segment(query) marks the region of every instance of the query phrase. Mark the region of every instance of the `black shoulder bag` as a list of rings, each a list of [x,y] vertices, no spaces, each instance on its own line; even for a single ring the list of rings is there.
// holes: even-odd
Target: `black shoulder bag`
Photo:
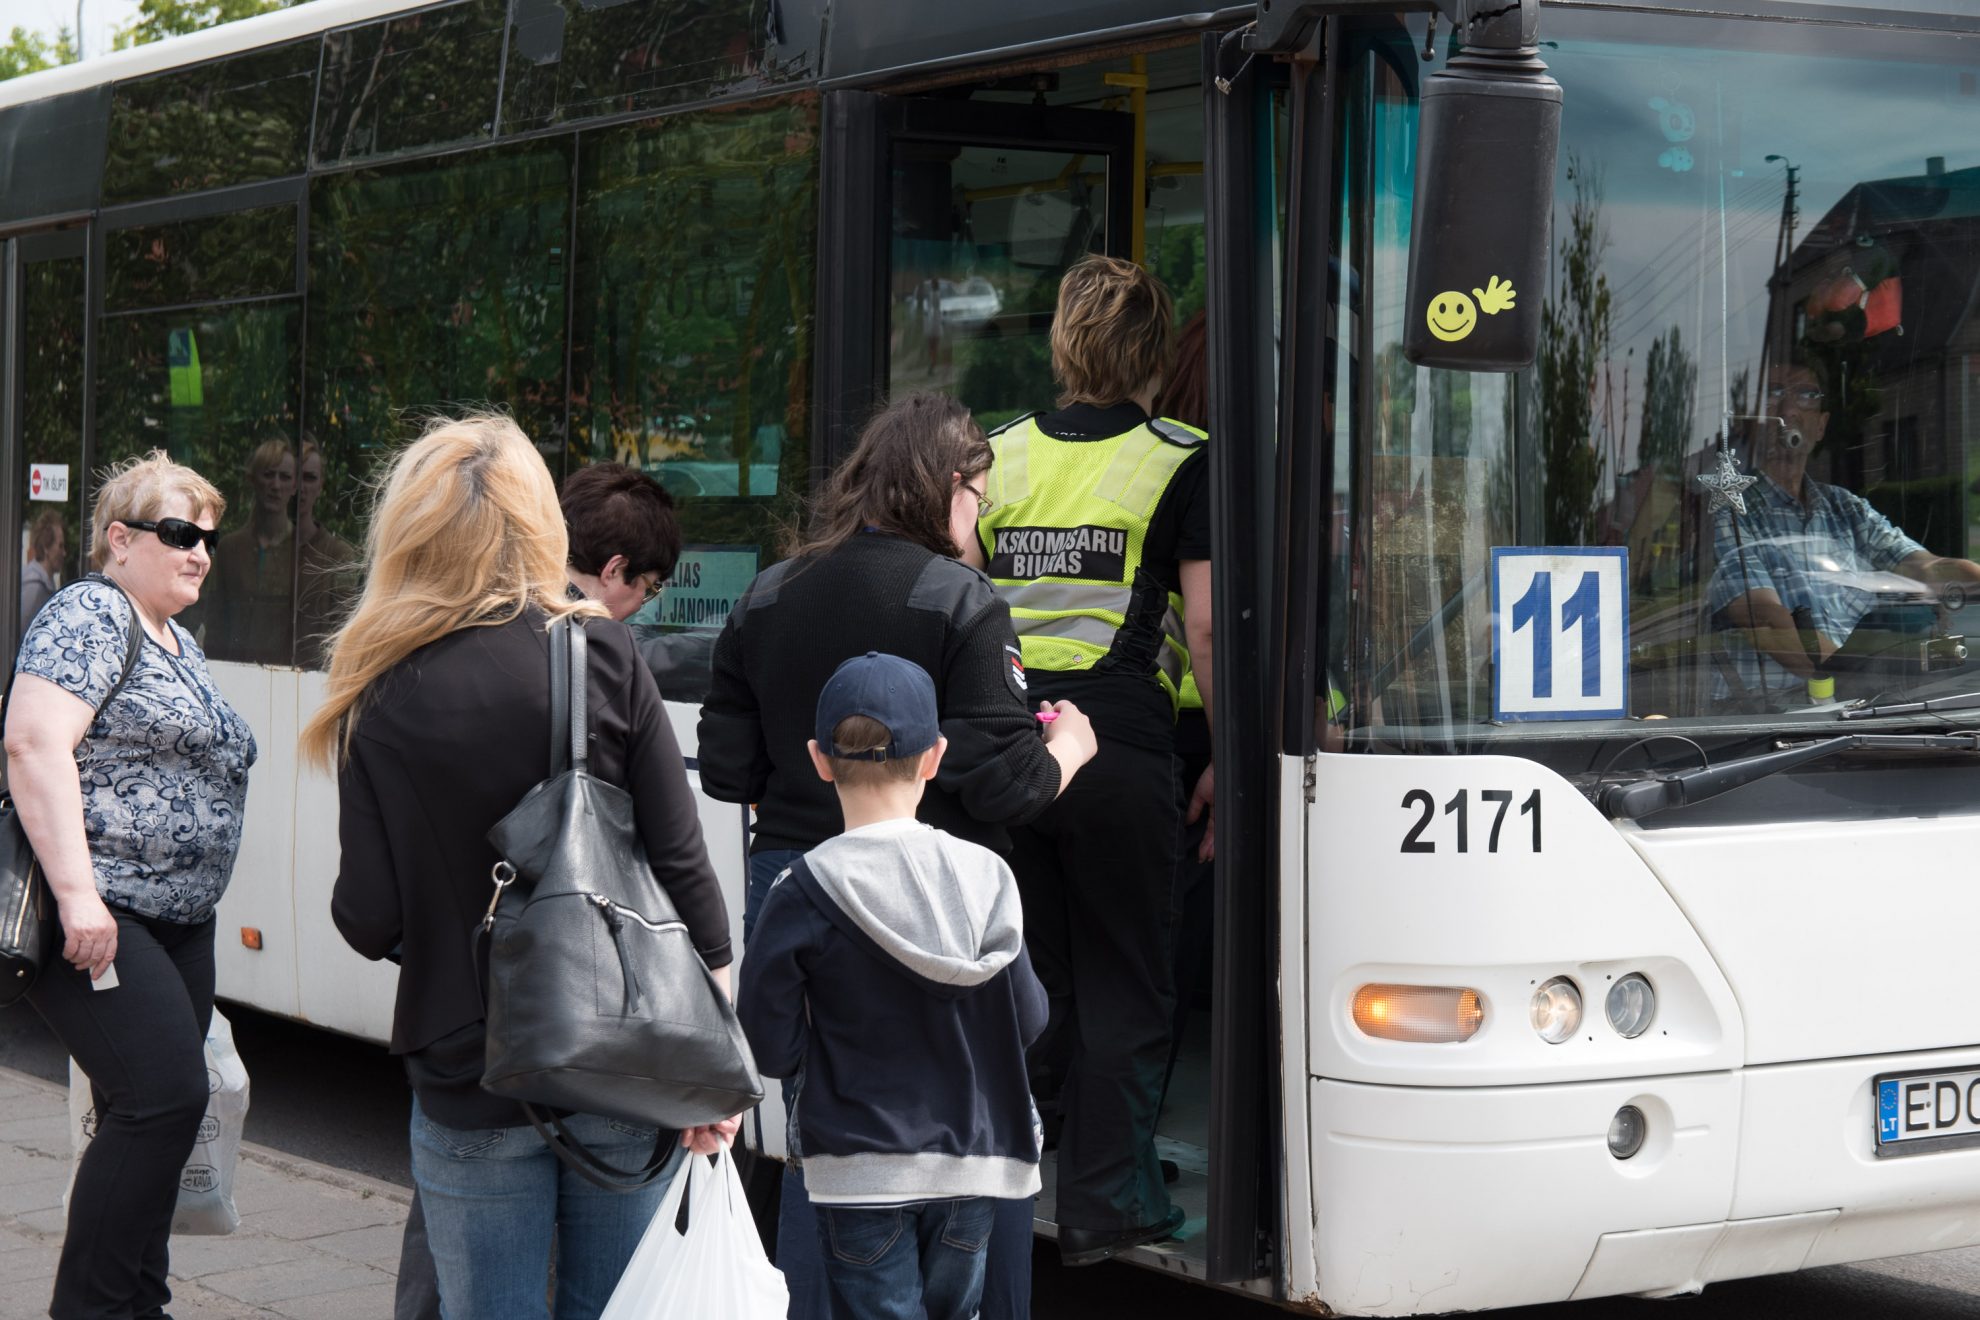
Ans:
[[[481,928],[488,943],[485,1091],[522,1102],[533,1126],[561,1159],[595,1183],[628,1191],[654,1180],[673,1152],[664,1136],[647,1167],[629,1171],[607,1164],[571,1136],[563,1121],[536,1108],[592,1113],[671,1130],[712,1123],[758,1105],[763,1088],[735,1013],[696,951],[687,929],[653,874],[637,830],[631,794],[589,774],[585,632],[568,618],[550,629],[551,771],[487,836],[502,859],[494,868],[495,893]]]
[[[9,793],[0,793],[0,1007],[9,1006],[23,998],[37,981],[43,967],[60,952],[61,938],[57,905],[36,858]],[[96,709],[101,712],[123,687],[140,661],[144,632],[134,604],[130,604],[131,616],[123,671]],[[0,713],[8,710],[15,671],[9,669],[5,697],[0,699]],[[123,591],[106,577],[92,574],[85,580],[102,582]],[[4,727],[4,714],[0,714],[0,727]]]

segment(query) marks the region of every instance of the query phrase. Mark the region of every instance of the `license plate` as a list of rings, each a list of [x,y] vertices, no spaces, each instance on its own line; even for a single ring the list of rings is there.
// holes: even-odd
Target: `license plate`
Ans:
[[[1923,1153],[1980,1143],[1980,1067],[1960,1070],[1916,1072],[1878,1076],[1872,1085],[1876,1103],[1876,1153],[1879,1157]]]

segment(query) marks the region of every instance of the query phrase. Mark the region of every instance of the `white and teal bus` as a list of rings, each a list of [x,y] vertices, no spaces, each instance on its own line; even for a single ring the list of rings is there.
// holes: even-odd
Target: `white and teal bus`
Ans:
[[[876,399],[898,386],[950,388],[992,423],[1050,402],[1046,341],[1057,275],[1089,250],[1143,259],[1208,319],[1217,606],[1219,816],[1212,952],[1162,1126],[1191,1218],[1182,1241],[1134,1252],[1137,1263],[1317,1313],[1394,1316],[1700,1288],[1720,1280],[1980,1243],[1980,1016],[1964,967],[1980,917],[1980,669],[1964,642],[1980,516],[1980,15],[1965,0],[1566,0],[1470,13],[1458,0],[1281,0],[1219,9],[1187,0],[1008,0],[992,7],[879,0],[320,0],[0,86],[0,489],[0,628],[16,639],[27,548],[74,576],[93,470],[162,445],[229,492],[228,537],[196,622],[223,687],[260,736],[243,856],[220,918],[225,997],[374,1041],[387,1035],[394,974],[345,950],[326,918],[337,854],[333,784],[298,766],[292,740],[320,695],[319,640],[350,584],[366,480],[418,409],[472,402],[511,408],[559,475],[596,459],[638,462],[675,492],[691,548],[645,624],[688,752],[713,629]],[[1529,161],[1545,144],[1420,132],[1428,89],[1463,71],[1459,45],[1512,14],[1563,93],[1541,265],[1500,267],[1490,224],[1419,230],[1419,207],[1480,160]],[[1461,371],[1463,339],[1512,307],[1536,314],[1530,366]],[[747,816],[708,801],[703,822],[739,919]],[[1477,260],[1476,275],[1411,292],[1411,250]],[[775,1113],[750,1130],[776,1154]]]

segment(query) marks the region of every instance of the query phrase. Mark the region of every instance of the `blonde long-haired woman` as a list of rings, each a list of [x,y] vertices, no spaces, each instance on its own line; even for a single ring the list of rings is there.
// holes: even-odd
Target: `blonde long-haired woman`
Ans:
[[[656,689],[628,631],[592,603],[565,598],[566,531],[551,478],[533,444],[504,416],[437,420],[392,462],[372,516],[366,550],[369,575],[353,614],[332,640],[326,703],[301,734],[305,759],[339,772],[341,859],[331,915],[347,942],[365,957],[402,960],[390,1049],[402,1056],[415,1097],[411,1125],[412,1164],[445,1314],[466,1317],[543,1316],[554,1235],[558,1320],[586,1320],[599,1314],[670,1180],[629,1195],[604,1192],[563,1169],[515,1104],[480,1090],[486,1028],[469,933],[490,898],[489,872],[497,857],[484,836],[546,772],[549,741],[548,623],[575,614],[588,632],[592,772],[629,791],[655,880],[671,897],[703,958],[727,987],[729,928],[678,749]],[[580,1140],[622,1168],[642,1164],[657,1140],[711,1152],[733,1135],[735,1120],[678,1137],[589,1114],[567,1120]]]

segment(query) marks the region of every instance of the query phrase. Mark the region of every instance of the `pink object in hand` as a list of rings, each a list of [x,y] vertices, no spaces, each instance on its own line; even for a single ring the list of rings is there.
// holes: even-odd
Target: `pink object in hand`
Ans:
[[[1042,723],[1050,724],[1055,721],[1059,716],[1058,712],[1049,710],[1036,712],[1036,718]]]

